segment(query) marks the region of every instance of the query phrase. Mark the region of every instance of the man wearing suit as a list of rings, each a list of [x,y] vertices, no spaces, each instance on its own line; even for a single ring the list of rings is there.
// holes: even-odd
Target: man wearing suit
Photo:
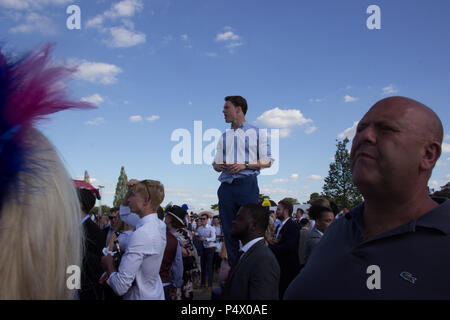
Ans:
[[[308,235],[306,239],[304,256],[305,254],[305,260],[307,261],[312,252],[321,239],[325,231],[328,227],[334,220],[334,215],[333,211],[329,208],[325,207],[318,207],[315,214],[316,214],[315,219],[316,223],[314,227]]]
[[[290,218],[293,211],[293,207],[291,203],[285,200],[281,200],[278,204],[276,213],[277,217],[281,222],[277,228],[274,239],[269,240],[269,247],[275,255],[278,261],[281,270],[279,290],[280,298],[282,298],[285,290],[298,273],[300,269],[298,254],[299,231],[299,225]]]
[[[238,212],[236,218],[232,223],[232,227],[231,234],[234,239],[241,240],[243,245],[236,260],[231,269],[227,279],[222,289],[222,299],[227,300],[277,300],[280,275],[280,269],[277,261],[274,255],[264,242],[264,233],[267,228],[269,217],[266,211],[261,205],[250,203],[241,207]]]
[[[79,296],[80,300],[96,300],[103,299],[103,287],[97,283],[103,273],[100,263],[104,241],[104,235],[98,226],[90,218],[89,212],[95,206],[95,196],[91,191],[84,189],[77,189],[80,202],[82,219],[82,226],[85,236],[85,247],[81,277],[81,288],[79,291]]]

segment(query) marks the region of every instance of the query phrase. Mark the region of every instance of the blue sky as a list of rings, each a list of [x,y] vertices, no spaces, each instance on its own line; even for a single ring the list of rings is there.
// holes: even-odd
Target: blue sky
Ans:
[[[259,177],[260,191],[277,201],[287,196],[306,202],[312,192],[320,192],[336,149],[336,139],[353,136],[355,124],[376,101],[391,95],[401,95],[413,98],[433,108],[442,120],[446,136],[441,157],[430,180],[430,187],[437,189],[450,180],[450,108],[450,31],[448,21],[450,6],[449,1],[366,1],[358,0],[336,1],[253,1],[190,0],[186,1],[142,0],[102,1],[38,0],[0,0],[0,39],[5,49],[19,54],[49,41],[56,43],[54,58],[60,63],[80,66],[70,86],[72,97],[93,101],[99,108],[88,111],[68,111],[52,116],[51,120],[40,124],[40,128],[56,146],[73,178],[82,178],[87,169],[94,185],[104,185],[102,202],[111,206],[120,169],[123,165],[129,178],[160,180],[166,187],[166,202],[187,203],[194,209],[208,208],[217,201],[218,175],[209,164],[173,164],[171,151],[178,142],[170,140],[173,131],[182,127],[190,132],[194,142],[194,121],[202,121],[203,132],[212,128],[222,131],[228,128],[223,119],[223,98],[228,95],[243,95],[249,103],[246,120],[261,127],[280,129],[278,174]],[[66,27],[67,7],[76,4],[81,11],[81,30],[70,30]],[[381,29],[369,30],[365,21],[371,16],[365,10],[371,5],[378,5],[381,11]],[[211,142],[202,142],[204,148]]]

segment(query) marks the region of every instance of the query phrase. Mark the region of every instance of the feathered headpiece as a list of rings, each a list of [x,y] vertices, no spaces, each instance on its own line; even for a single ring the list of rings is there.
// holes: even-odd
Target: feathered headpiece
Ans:
[[[9,61],[0,50],[0,205],[3,201],[5,195],[20,173],[24,168],[24,156],[25,152],[24,133],[39,120],[44,118],[48,115],[63,110],[73,108],[95,108],[90,104],[86,102],[68,100],[65,87],[62,81],[76,70],[61,66],[50,66],[51,43],[41,49],[26,55],[22,58],[15,62]]]

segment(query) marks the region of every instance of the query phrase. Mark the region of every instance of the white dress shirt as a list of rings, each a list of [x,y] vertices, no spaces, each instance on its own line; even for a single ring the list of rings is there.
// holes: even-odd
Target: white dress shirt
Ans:
[[[160,268],[166,244],[166,225],[158,218],[156,213],[147,215],[140,219],[136,227],[136,231],[129,236],[128,248],[122,257],[118,272],[113,272],[110,276],[107,282],[117,295],[123,296],[123,300],[164,300],[164,293],[161,279],[159,275]]]
[[[251,247],[259,241],[264,239],[264,237],[259,237],[250,241],[243,246],[242,247],[240,250],[241,251],[243,251],[243,253],[247,252]],[[241,257],[245,254],[242,254],[240,258],[243,258]]]
[[[197,230],[198,235],[199,237],[203,237],[207,240],[203,242],[203,246],[206,248],[211,248],[216,246],[215,242],[216,238],[216,233],[215,228],[210,225],[207,224],[206,226],[200,226]]]

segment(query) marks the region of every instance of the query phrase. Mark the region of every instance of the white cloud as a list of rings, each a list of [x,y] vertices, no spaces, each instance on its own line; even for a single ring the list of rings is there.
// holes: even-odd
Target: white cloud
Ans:
[[[138,115],[133,115],[135,116],[130,116],[129,119],[129,121],[134,123],[142,121],[143,117],[142,119],[142,116]]]
[[[291,181],[295,182],[299,177],[300,176],[296,173],[294,173],[288,178],[281,178],[272,180],[273,183],[286,183],[290,181]]]
[[[345,95],[344,98],[345,102],[353,102],[358,100],[360,98],[353,97],[349,95]]]
[[[450,174],[447,174],[444,178],[444,179],[449,180],[450,178]]]
[[[95,94],[90,96],[81,98],[81,102],[82,101],[88,102],[95,105],[98,105],[104,101],[104,100],[99,94]]]
[[[266,111],[255,120],[260,124],[268,127],[275,128],[287,128],[298,125],[300,126],[313,121],[304,117],[300,110],[294,109],[289,109],[283,110],[276,107],[276,108]]]
[[[93,62],[83,61],[78,65],[76,73],[75,72],[74,77],[94,83],[100,83],[105,85],[110,84],[117,82],[117,75],[122,72],[121,68],[115,65],[106,63],[98,62]],[[73,62],[69,62],[69,64],[73,64]]]
[[[398,89],[395,88],[394,85],[390,84],[392,85],[387,86],[383,88],[382,89],[382,94],[385,95],[393,94],[398,92]]]
[[[289,179],[285,178],[278,178],[280,179],[276,179],[272,180],[272,183],[285,183],[289,181]]]
[[[314,102],[319,103],[325,101],[325,99],[317,98],[313,99],[315,98],[311,98],[310,97],[309,102]]]
[[[305,178],[307,180],[320,180],[322,177],[319,175],[313,174]]]
[[[359,122],[360,121],[354,121],[353,126],[344,130],[344,131],[339,134],[338,133],[338,138],[343,139],[347,138],[350,140],[352,140],[356,133],[356,129]]]
[[[138,32],[121,27],[113,27],[109,29],[110,35],[111,33],[111,38],[103,41],[107,44],[112,47],[129,47],[137,45],[146,42],[146,34]]]
[[[25,18],[25,22],[19,25],[14,27],[9,30],[10,33],[24,33],[28,34],[33,33],[40,33],[44,35],[52,35],[56,34],[56,27],[52,21],[47,17],[34,12],[30,12]]]
[[[224,27],[224,32],[220,33],[220,31],[216,36],[215,41],[220,43],[224,43],[224,47],[231,53],[235,52],[234,51],[234,48],[241,46],[244,44],[241,36],[234,32],[232,28],[228,26]]]
[[[450,134],[446,134],[448,135],[445,135],[444,140],[449,140],[450,138]]]
[[[429,186],[433,188],[437,188],[439,187],[439,183],[435,180],[431,181],[429,181]]]
[[[150,116],[152,117],[148,117],[147,116],[146,121],[151,122],[152,122],[160,118],[160,116],[154,115]]]
[[[317,127],[316,126],[312,126],[308,128],[305,130],[306,135],[307,134],[311,134],[317,130]]]
[[[205,55],[209,57],[216,57],[219,55],[217,53],[213,52],[206,52]]]
[[[225,31],[227,32],[219,33],[216,36],[216,41],[222,41],[239,40],[240,38],[240,36],[236,34],[232,31]]]
[[[442,152],[445,153],[449,153],[450,151],[450,144],[448,143],[443,142],[442,145]]]
[[[189,38],[187,34],[183,34],[180,36],[182,40],[187,41]]]
[[[94,27],[99,27],[103,24],[104,18],[104,16],[102,15],[98,15],[91,19],[86,22],[86,26],[87,28]]]
[[[73,0],[0,0],[0,7],[2,7],[8,9],[20,10],[33,9],[40,9],[45,6],[48,5],[62,5],[68,3],[73,2]]]
[[[133,16],[138,12],[142,11],[143,7],[143,2],[139,0],[124,0],[111,5],[111,8],[103,13],[98,15],[93,18],[89,19],[86,24],[87,27],[101,27],[104,22],[106,18],[113,20],[120,18],[129,18]],[[126,21],[123,21],[125,25],[130,23]]]
[[[87,125],[99,125],[105,123],[104,118],[100,117],[98,117],[93,120],[87,121],[84,123]]]
[[[111,18],[126,17],[130,17],[134,16],[137,12],[139,12],[143,9],[143,5],[142,1],[138,0],[124,0],[119,2],[112,5],[111,9],[104,13],[105,16]]]
[[[280,129],[279,133],[279,137],[282,138],[284,138],[290,136],[291,130],[288,128],[283,128],[281,129]]]

